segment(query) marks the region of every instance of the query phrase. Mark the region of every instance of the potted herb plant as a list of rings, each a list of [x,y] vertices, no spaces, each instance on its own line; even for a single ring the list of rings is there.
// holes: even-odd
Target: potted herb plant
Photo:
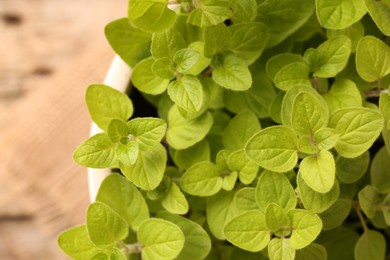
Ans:
[[[86,91],[86,103],[92,119],[102,131],[89,138],[76,149],[73,159],[81,165],[92,168],[110,168],[115,172],[104,179],[86,214],[86,224],[65,230],[58,238],[59,247],[73,259],[340,259],[385,259],[390,253],[386,252],[390,221],[390,75],[390,2],[386,0],[179,0],[129,0],[128,17],[111,22],[105,29],[106,37],[114,50],[132,70],[130,95],[123,93],[103,84],[93,84]],[[168,4],[176,4],[175,10],[168,9]]]

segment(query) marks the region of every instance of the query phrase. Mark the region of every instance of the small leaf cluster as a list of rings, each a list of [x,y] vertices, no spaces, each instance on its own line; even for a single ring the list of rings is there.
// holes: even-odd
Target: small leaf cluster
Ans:
[[[144,101],[155,106],[158,117],[133,117],[134,110],[142,111],[143,107],[134,107],[129,96],[102,84],[90,85],[86,92],[86,104],[92,119],[103,132],[84,141],[74,152],[74,160],[81,165],[93,168],[113,168],[119,170],[104,180],[94,203],[87,209],[86,224],[64,231],[59,237],[59,245],[66,254],[75,259],[251,259],[287,260],[292,259],[385,259],[390,253],[386,252],[390,221],[390,0],[179,0],[129,0],[128,16],[109,23],[105,29],[106,38],[114,50],[133,70],[131,78],[132,88],[142,93]]]

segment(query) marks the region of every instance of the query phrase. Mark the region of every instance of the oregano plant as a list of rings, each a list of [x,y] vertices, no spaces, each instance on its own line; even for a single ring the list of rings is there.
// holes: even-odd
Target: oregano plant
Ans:
[[[129,95],[102,84],[90,85],[86,92],[86,104],[92,120],[104,131],[83,142],[74,152],[74,160],[81,165],[93,168],[111,168],[114,172],[103,181],[95,201],[87,209],[85,224],[63,231],[58,238],[59,247],[72,259],[142,259],[149,260],[172,259],[238,259],[305,260],[332,259],[382,260],[390,257],[387,245],[390,233],[390,0],[129,0],[127,17],[113,21],[105,27],[105,35],[113,50],[133,69]],[[154,107],[152,113],[142,114],[148,106]]]

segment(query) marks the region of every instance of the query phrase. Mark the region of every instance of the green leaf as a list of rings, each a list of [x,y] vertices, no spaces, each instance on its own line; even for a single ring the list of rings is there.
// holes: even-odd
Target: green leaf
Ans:
[[[282,124],[281,113],[281,109],[283,100],[285,93],[281,91],[273,98],[272,102],[269,107],[269,114],[272,120],[277,123],[280,124]]]
[[[257,205],[255,197],[256,193],[255,192],[255,188],[247,187],[246,187],[237,191],[234,197],[234,202],[236,209],[237,207],[238,212],[243,213],[247,211],[255,210],[259,209]]]
[[[102,183],[97,194],[96,201],[107,205],[120,215],[127,223],[129,227],[130,225],[133,229],[137,230],[142,221],[149,217],[149,213],[147,205],[142,195],[134,185],[127,180],[122,176],[118,174],[112,174],[105,178],[105,179]]]
[[[105,168],[110,167],[116,164],[117,162],[115,155],[115,148],[116,144],[112,142],[106,134],[101,133],[91,137],[78,146],[73,155],[73,159],[79,164],[83,166],[94,168]]]
[[[338,199],[330,208],[323,212],[318,215],[321,217],[323,225],[323,230],[330,230],[342,225],[342,224],[348,216],[351,210],[351,200],[349,199]]]
[[[301,62],[294,62],[285,66],[276,73],[274,80],[274,84],[275,82],[276,87],[284,91],[287,91],[296,85],[300,85],[311,86],[311,84],[309,78],[309,68],[305,63]]]
[[[267,206],[265,213],[265,219],[268,230],[275,234],[278,237],[285,237],[289,236],[291,232],[290,227],[291,224],[285,210],[278,205],[274,203],[272,203]]]
[[[224,24],[219,24],[219,25],[211,27],[205,28],[204,31],[204,53],[205,57],[210,58],[211,58],[216,54],[221,53],[230,49],[232,38],[231,39],[231,34],[226,25]]]
[[[88,232],[85,224],[79,226],[73,227],[64,231],[62,231],[58,238],[58,245],[64,253],[73,259],[77,260],[90,259],[95,255],[100,253],[104,253],[108,250],[96,247],[89,238]]]
[[[256,201],[261,211],[266,211],[266,209],[269,204],[274,203],[287,211],[295,209],[297,203],[297,199],[293,188],[290,183],[288,179],[284,174],[265,171],[261,174],[256,187]]]
[[[245,150],[248,157],[262,167],[269,170],[279,172],[285,172],[290,170],[296,166],[298,158],[296,145],[297,143],[297,137],[294,132],[290,128],[283,126],[273,126],[262,130],[253,136],[246,144]]]
[[[328,120],[328,116],[327,111],[323,108],[319,102],[317,102],[315,97],[307,93],[300,94],[294,99],[292,112],[291,116],[292,126],[295,131],[298,135],[313,135],[317,131],[327,126]]]
[[[337,199],[339,195],[340,191],[339,185],[337,179],[329,192],[325,193],[320,193],[315,191],[308,186],[305,182],[299,173],[297,179],[297,184],[301,200],[305,208],[309,211],[313,213],[320,213],[328,209]]]
[[[176,168],[167,167],[165,171],[164,176],[161,182],[158,186],[158,187],[153,190],[149,190],[146,194],[147,198],[154,201],[162,199],[163,197],[167,195],[172,184],[173,183],[170,178],[171,176],[167,174],[171,174],[169,173],[175,174]],[[181,174],[180,172],[179,177]]]
[[[344,183],[353,183],[357,181],[364,175],[368,168],[370,161],[370,156],[368,152],[366,152],[361,155],[357,157],[350,159],[352,158],[345,158],[339,155],[337,156],[336,161],[336,173],[339,180]]]
[[[208,142],[204,139],[198,143],[186,149],[182,150],[175,150],[171,147],[171,156],[174,162],[180,169],[184,170],[189,168],[193,165],[199,162],[208,161],[210,161],[210,148]]]
[[[385,259],[386,249],[386,241],[382,234],[377,231],[373,230],[366,230],[362,236],[360,237],[355,246],[354,255],[356,260],[370,259],[375,260]]]
[[[232,19],[235,23],[245,23],[254,21],[256,17],[257,13],[257,4],[256,0],[233,0],[236,10]]]
[[[225,226],[231,219],[235,217],[238,212],[235,207],[234,198],[234,192],[221,191],[217,194],[208,200],[206,210],[206,214],[208,226],[212,234],[217,238],[221,240],[226,239],[224,231]]]
[[[197,61],[190,69],[185,72],[187,74],[195,75],[195,76],[200,74],[203,71],[209,66],[211,61],[210,59],[205,57],[205,42],[201,41],[195,41],[197,42],[192,42],[188,47],[198,52],[199,53],[199,57]]]
[[[273,238],[268,245],[268,254],[270,258],[270,260],[291,260],[295,259],[295,255],[296,253],[295,249],[291,247],[290,243],[290,239],[280,238]]]
[[[180,184],[182,189],[186,192],[192,195],[199,196],[210,196],[216,194],[222,187],[222,180],[216,166],[210,162],[201,162],[192,166],[185,172],[180,180]]]
[[[379,135],[382,129],[384,121],[382,115],[378,112],[374,110],[366,108],[347,108],[338,110],[331,115],[329,121],[329,127],[334,128],[341,137],[335,147],[336,151],[342,156],[348,158],[353,158],[358,156],[365,152],[373,143]]]
[[[354,82],[350,80],[346,79],[337,79],[335,83],[332,86],[329,92],[325,93],[323,96],[328,106],[330,113],[332,113],[339,109],[351,107],[362,107],[362,98],[359,90]]]
[[[335,130],[330,128],[323,128],[314,133],[314,140],[317,146],[320,150],[329,150],[334,147],[337,143],[339,139],[339,136]]]
[[[142,189],[147,190],[152,190],[156,188],[162,180],[164,172],[166,167],[167,155],[164,147],[160,144],[159,144],[149,150],[140,152],[137,160],[134,165],[128,166],[124,165],[120,165],[120,168],[125,176],[134,184]]]
[[[223,22],[234,15],[233,5],[230,1],[226,0],[205,0],[203,1],[198,1],[194,2],[196,8],[191,12],[188,18],[189,23],[197,26],[204,27],[214,26],[219,24]]]
[[[137,235],[139,243],[142,245],[142,259],[149,260],[157,259],[166,260],[173,259],[178,256],[183,248],[185,241],[185,237],[181,229],[176,225],[172,223],[165,220],[160,219],[150,218],[142,223],[138,231]]]
[[[338,30],[328,30],[327,29],[326,34],[328,38],[334,38],[341,35],[348,37],[351,41],[351,49],[352,53],[356,53],[356,48],[359,41],[364,35],[364,28],[363,24],[359,21],[344,29]]]
[[[381,32],[387,36],[390,36],[390,6],[388,2],[383,1],[365,0],[365,3],[368,10],[368,12],[374,21],[375,23],[381,31]]]
[[[258,171],[259,167],[256,163],[252,161],[247,157],[244,149],[240,149],[230,154],[227,161],[228,167],[234,171],[238,172],[238,176],[240,181],[244,184],[248,184],[252,183],[257,176]]]
[[[325,150],[318,153],[318,154],[306,157],[301,162],[299,170],[303,179],[307,185],[315,191],[322,193],[326,193],[330,191],[334,185],[336,168],[335,167],[335,162],[332,154]]]
[[[213,122],[213,118],[210,112],[206,112],[202,115],[197,118],[193,119],[187,119],[182,116],[178,110],[177,106],[172,106],[169,112],[168,119],[168,126],[167,139],[169,144],[175,149],[179,150],[188,148],[197,143],[201,141],[207,134],[211,128]]]
[[[204,94],[200,80],[196,77],[191,75],[186,75],[176,80],[171,82],[168,87],[168,93],[171,99],[175,102],[177,106],[183,109],[192,113],[199,112],[203,105]]]
[[[187,213],[189,209],[189,206],[187,201],[184,195],[173,181],[168,192],[163,198],[161,201],[163,207],[168,211],[174,214],[180,214],[182,215]]]
[[[109,207],[104,204],[98,202],[94,202],[88,207],[86,219],[86,223],[89,237],[94,244],[99,247],[108,247],[113,245],[119,240],[124,239],[128,234],[128,226],[127,222],[114,211]]]
[[[223,189],[227,191],[232,191],[236,183],[238,177],[238,173],[234,171],[235,172],[232,172],[228,175],[223,177],[223,181],[222,188]]]
[[[225,149],[236,150],[241,149],[245,147],[245,145],[250,138],[256,133],[261,130],[260,122],[257,117],[253,112],[249,111],[244,111],[237,114],[229,123],[225,129],[223,136],[223,141]]]
[[[372,161],[370,170],[371,182],[381,193],[389,193],[390,191],[390,174],[388,169],[390,169],[390,157],[385,147],[382,147],[376,154],[373,160]],[[367,165],[368,167],[368,162]]]
[[[252,83],[252,77],[250,72],[247,66],[243,60],[231,52],[226,52],[214,56],[211,62],[211,66],[213,67],[212,79],[218,84],[225,88],[230,89],[236,91],[242,91],[247,90],[251,87]]]
[[[227,240],[236,246],[245,250],[253,252],[257,252],[261,250],[266,247],[270,240],[270,234],[266,226],[265,221],[265,217],[264,213],[257,211],[250,211],[240,215],[236,217],[226,224],[224,230]]]
[[[260,56],[264,50],[267,45],[270,36],[270,32],[268,28],[265,24],[259,23],[247,23],[243,24],[235,24],[228,27],[232,35],[231,50],[233,50],[237,56],[241,58],[247,62],[247,64],[251,64],[257,60]]]
[[[361,208],[367,216],[369,218],[374,218],[375,215],[378,207],[378,204],[380,204],[381,200],[378,189],[375,187],[370,185],[366,185],[358,194],[359,203],[361,207]]]
[[[205,258],[209,253],[211,249],[211,241],[206,231],[199,225],[191,221],[186,218],[171,214],[163,213],[158,215],[159,216],[179,226],[183,233],[184,233],[185,239],[184,247],[180,253],[175,259],[182,260],[192,259],[195,260],[201,260]]]
[[[328,29],[343,29],[349,26],[358,21],[366,14],[367,10],[365,5],[364,0],[316,0],[316,8],[317,16],[319,21],[322,26]]]
[[[175,64],[176,71],[186,74],[198,61],[200,57],[200,53],[196,50],[191,48],[186,48],[178,51],[174,54],[173,59],[173,60]]]
[[[151,70],[155,76],[165,79],[171,80],[175,78],[175,76],[173,68],[171,62],[168,58],[164,57],[156,59],[152,65]]]
[[[155,95],[161,94],[166,90],[169,83],[169,79],[162,78],[153,74],[152,67],[155,61],[152,57],[147,58],[141,61],[134,67],[132,75],[131,80],[134,86],[139,90],[144,93]]]
[[[315,69],[314,76],[325,78],[330,78],[335,76],[345,68],[347,64],[351,51],[351,41],[348,37],[344,36],[337,36],[326,41],[320,45],[317,49],[319,53],[321,62],[319,68]]]
[[[124,144],[120,143],[116,148],[115,150],[115,154],[119,161],[125,165],[129,165],[127,166],[133,165],[136,161],[138,157],[139,153],[139,146],[137,142],[135,141],[128,141],[128,142]]]
[[[290,53],[281,53],[283,54],[278,54],[269,59],[266,64],[266,68],[267,76],[273,81],[275,81],[275,78],[278,72],[286,66],[292,63],[298,62],[302,62],[303,60],[301,55]]]
[[[149,51],[151,40],[151,34],[147,32],[134,28],[129,22],[128,18],[122,18],[111,22],[105,26],[105,35],[109,43],[112,48],[130,67],[134,67],[138,62],[150,55],[150,51]],[[132,39],[137,39],[136,41]]]
[[[328,259],[327,251],[325,247],[319,244],[311,243],[313,244],[311,244],[303,249],[296,251],[296,260],[326,260]],[[335,259],[333,258],[328,258],[330,259]]]
[[[129,133],[129,130],[126,123],[124,121],[117,119],[112,119],[109,124],[107,128],[107,134],[110,139],[113,143],[116,143],[120,141],[123,137],[127,137]]]
[[[151,149],[160,143],[161,139],[164,137],[167,128],[166,124],[162,119],[154,118],[148,117],[150,118],[137,118],[133,119],[128,122],[128,127],[129,131],[135,138],[135,139],[139,145],[141,150],[144,151]]]
[[[362,78],[366,81],[371,82],[378,80],[390,73],[390,47],[380,40],[372,36],[365,36],[359,41],[356,52],[356,68],[359,75]]]
[[[110,260],[127,260],[127,257],[124,255],[125,254],[121,252],[119,248],[114,248],[113,251],[110,256]]]
[[[119,119],[123,121],[127,121],[131,117],[133,113],[133,105],[131,101],[127,95],[108,86],[101,84],[95,84],[89,86],[86,92],[85,99],[87,106],[89,112],[93,121],[103,130],[107,129],[108,125],[112,119]]]
[[[309,212],[305,210],[296,209],[288,212],[288,215],[291,221],[292,225],[292,233],[290,239],[290,244],[292,248],[297,249],[301,249],[307,246],[314,241],[321,231],[322,227],[322,222],[320,218],[315,214]]]
[[[309,135],[305,135],[299,137],[297,146],[300,152],[311,155],[314,155],[318,153],[319,152],[319,148],[318,148],[316,143],[313,137],[313,135],[307,136]]]

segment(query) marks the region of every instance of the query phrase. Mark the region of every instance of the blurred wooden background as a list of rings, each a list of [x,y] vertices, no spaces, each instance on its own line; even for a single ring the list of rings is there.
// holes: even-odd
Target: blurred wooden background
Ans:
[[[84,222],[84,215],[88,202],[86,175],[86,169],[75,165],[72,160],[72,152],[79,143],[87,137],[89,129],[89,120],[83,99],[84,91],[89,84],[102,81],[113,54],[104,38],[103,27],[111,20],[125,16],[127,0],[0,0],[0,239],[0,260],[37,259],[66,259],[56,246],[56,237],[62,229]]]

